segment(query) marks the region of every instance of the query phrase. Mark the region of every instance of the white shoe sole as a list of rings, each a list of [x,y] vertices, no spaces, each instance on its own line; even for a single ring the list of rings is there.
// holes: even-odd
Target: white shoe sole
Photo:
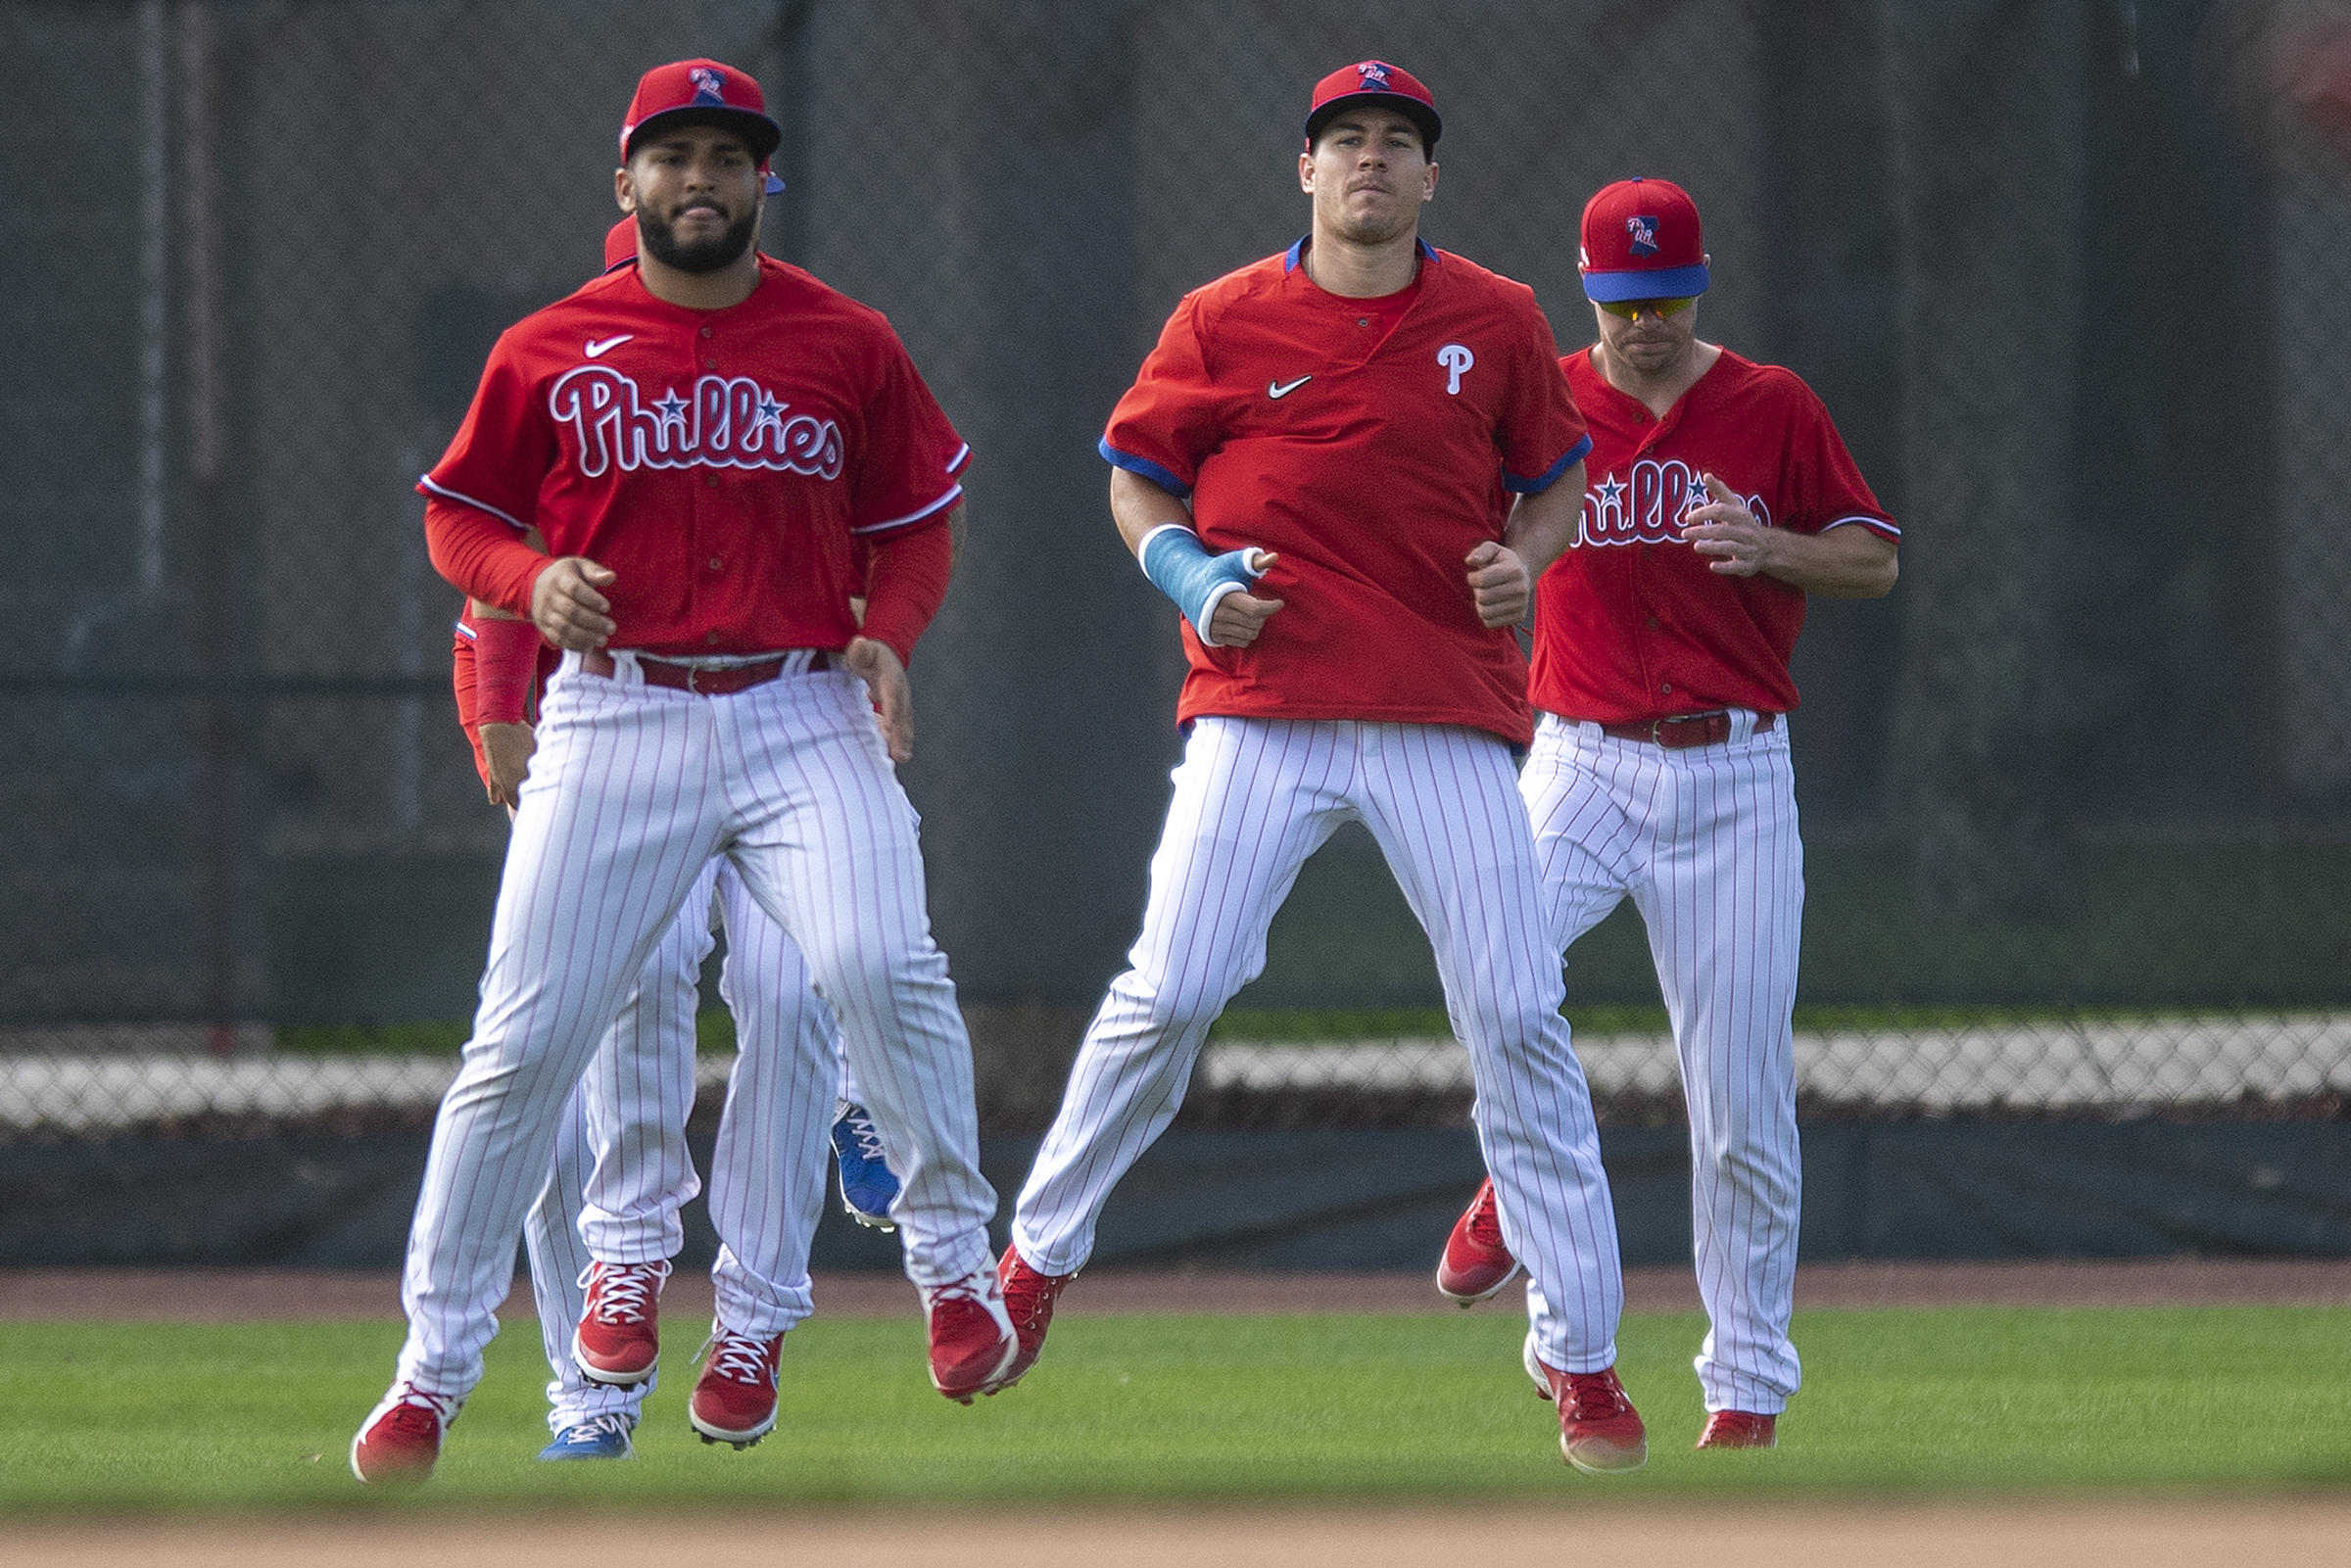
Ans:
[[[1443,1269],[1441,1264],[1435,1276],[1437,1290],[1464,1309],[1494,1298],[1522,1272],[1523,1265],[1513,1261],[1513,1267],[1486,1291],[1476,1294],[1462,1294],[1445,1285]]]

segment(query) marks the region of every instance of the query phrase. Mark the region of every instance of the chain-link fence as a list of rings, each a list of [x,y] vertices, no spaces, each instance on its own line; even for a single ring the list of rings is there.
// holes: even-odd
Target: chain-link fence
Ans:
[[[1291,169],[1308,84],[1341,62],[1391,57],[1432,84],[1448,120],[1430,238],[1535,286],[1565,345],[1590,332],[1575,274],[1575,217],[1592,188],[1634,171],[1679,179],[1705,212],[1715,278],[1701,331],[1810,379],[1906,533],[1901,587],[1882,603],[1817,603],[1799,654],[1795,744],[1810,857],[1799,1071],[1812,1115],[2336,1115],[2351,1074],[2351,616],[2335,536],[2351,401],[2351,172],[2302,114],[2231,114],[2275,108],[2279,40],[2340,19],[2327,6],[2089,1],[1239,3],[1234,0],[688,0],[550,6],[459,0],[17,3],[0,10],[0,133],[33,178],[0,214],[0,314],[11,366],[0,451],[19,633],[0,669],[0,1140],[417,1123],[449,1076],[478,970],[505,824],[482,799],[453,720],[444,654],[456,598],[426,563],[411,481],[442,450],[495,333],[597,268],[619,112],[648,64],[710,53],[757,73],[788,131],[763,243],[888,312],[979,454],[958,584],[916,667],[925,744],[906,777],[924,816],[936,925],[973,1016],[991,1123],[1032,1126],[1049,1108],[1078,1027],[1132,934],[1176,739],[1174,621],[1108,527],[1094,437],[1181,291],[1294,239],[1307,219]],[[1468,1092],[1423,943],[1367,838],[1348,832],[1316,859],[1275,928],[1270,965],[1211,1046],[1188,1116],[1257,1126],[1458,1118]],[[1622,911],[1569,955],[1570,1013],[1609,1118],[1673,1117],[1673,1062],[1641,930]]]

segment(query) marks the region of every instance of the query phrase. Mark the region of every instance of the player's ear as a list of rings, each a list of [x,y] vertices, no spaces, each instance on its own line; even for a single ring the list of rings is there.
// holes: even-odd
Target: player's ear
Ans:
[[[628,167],[624,166],[615,169],[614,190],[617,205],[623,213],[633,214],[636,211],[636,202],[633,178]]]
[[[1431,162],[1425,166],[1423,194],[1422,199],[1424,204],[1432,201],[1437,185],[1439,170],[1438,164]]]
[[[1299,155],[1299,178],[1302,191],[1310,194],[1314,191],[1313,170],[1313,158],[1311,149]]]

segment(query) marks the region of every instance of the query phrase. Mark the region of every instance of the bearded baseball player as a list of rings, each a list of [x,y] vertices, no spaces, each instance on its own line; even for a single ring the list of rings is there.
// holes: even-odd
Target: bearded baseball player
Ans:
[[[1440,119],[1426,87],[1396,66],[1367,61],[1333,72],[1315,86],[1297,173],[1314,214],[1305,240],[1186,296],[1108,423],[1112,515],[1148,576],[1180,609],[1189,667],[1177,713],[1189,736],[1152,875],[1142,933],[1088,1029],[1063,1102],[1019,1201],[1001,1269],[1026,1369],[1039,1353],[1057,1296],[1087,1259],[1108,1192],[1175,1116],[1208,1028],[1230,996],[1263,969],[1267,928],[1306,860],[1344,822],[1367,825],[1428,934],[1486,1106],[1480,1143],[1506,1194],[1509,1236],[1546,1287],[1529,1345],[1559,1407],[1563,1455],[1587,1472],[1626,1471],[1646,1459],[1645,1431],[1613,1369],[1621,1293],[1616,1233],[1587,1088],[1559,1014],[1561,976],[1544,921],[1532,840],[1514,790],[1513,749],[1531,736],[1522,659],[1510,628],[1525,612],[1534,578],[1571,536],[1588,441],[1532,291],[1419,241],[1419,210],[1435,195]]]
[[[1819,401],[1798,376],[1697,339],[1697,303],[1709,281],[1698,211],[1685,191],[1662,179],[1626,179],[1596,193],[1581,217],[1582,275],[1599,341],[1561,362],[1594,438],[1576,541],[1544,574],[1537,601],[1531,691],[1540,722],[1520,783],[1538,847],[1550,928],[1561,951],[1629,895],[1644,919],[1671,1025],[1690,1117],[1697,1273],[1710,1327],[1696,1364],[1708,1414],[1700,1449],[1770,1448],[1800,1369],[1789,1338],[1800,1185],[1792,1028],[1803,887],[1787,718],[1799,701],[1788,664],[1811,595],[1872,598],[1895,582],[1897,530],[1863,481]],[[1463,1305],[1497,1293],[1516,1269],[1510,1190],[1489,1179],[1447,1241],[1437,1284]]]
[[[754,249],[767,165],[782,136],[749,76],[696,59],[648,71],[622,123],[615,197],[639,221],[641,258],[507,330],[494,351],[466,421],[422,487],[434,564],[473,599],[530,619],[565,655],[548,688],[528,786],[517,806],[472,1037],[438,1117],[403,1276],[409,1329],[393,1385],[353,1440],[351,1464],[361,1481],[422,1480],[480,1370],[524,1217],[544,1179],[565,1104],[619,1006],[711,856],[725,853],[752,898],[792,937],[827,1001],[904,1185],[892,1212],[927,1313],[933,1384],[961,1402],[1000,1387],[1018,1355],[985,1230],[996,1198],[980,1171],[969,1042],[928,920],[914,815],[891,767],[911,754],[914,719],[904,662],[944,593],[962,445],[882,316]],[[781,1335],[757,1344],[771,1385]],[[521,537],[537,526],[551,555]]]
[[[839,1079],[832,1131],[844,1209],[860,1223],[886,1230],[897,1186],[840,1050],[831,1010],[809,991],[805,967],[791,940],[750,899],[722,856],[711,861],[658,946],[578,1090],[557,1138],[554,1170],[525,1228],[534,1294],[552,1374],[549,1389],[552,1437],[541,1459],[626,1458],[644,1399],[657,1384],[659,1294],[684,1236],[680,1210],[700,1189],[684,1136],[694,1103],[698,972],[712,945],[707,915],[715,892],[731,939],[719,987],[738,1022],[739,1053],[715,1139],[710,1210],[723,1248],[712,1269],[718,1315],[687,1412],[703,1441],[748,1448],[773,1428],[776,1368],[763,1344],[801,1322],[812,1307],[806,1261],[821,1201],[823,1158],[808,1121],[823,1101],[811,1072],[831,1066]],[[534,744],[532,724],[557,656],[532,624],[469,601],[454,649],[459,714],[492,802],[514,805]],[[637,263],[637,222],[625,217],[605,236],[605,269]]]

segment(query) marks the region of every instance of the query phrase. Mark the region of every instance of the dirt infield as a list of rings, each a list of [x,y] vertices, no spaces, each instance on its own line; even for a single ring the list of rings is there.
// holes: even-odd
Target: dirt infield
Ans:
[[[0,1565],[97,1568],[134,1562],[150,1568],[486,1568],[600,1562],[958,1564],[960,1568],[1035,1568],[1039,1564],[1156,1568],[1266,1564],[1288,1568],[1427,1568],[1430,1564],[1603,1561],[1631,1568],[1854,1568],[1941,1562],[1991,1565],[2064,1563],[2069,1568],[2208,1568],[2215,1562],[2258,1563],[2263,1568],[2337,1568],[2351,1540],[2351,1500],[2308,1499],[1887,1506],[1630,1508],[1586,1497],[1550,1507],[1512,1506],[1455,1511],[1389,1507],[1065,1511],[1053,1515],[824,1511],[674,1518],[446,1518],[11,1526],[0,1538]]]
[[[1799,1268],[1798,1309],[1975,1305],[2068,1306],[2351,1305],[2351,1259],[2163,1259],[1831,1263]],[[393,1272],[187,1268],[0,1268],[0,1319],[168,1321],[327,1320],[400,1316],[398,1278]],[[1423,1273],[1253,1273],[1104,1270],[1087,1274],[1071,1288],[1060,1310],[1071,1315],[1147,1312],[1441,1312],[1453,1309]],[[905,1280],[888,1273],[840,1272],[815,1276],[818,1313],[859,1316],[916,1314],[918,1300]],[[1627,1310],[1638,1312],[1698,1310],[1695,1281],[1688,1268],[1627,1269]],[[681,1273],[664,1291],[664,1310],[701,1315],[711,1308],[708,1277]],[[502,1314],[517,1320],[531,1316],[529,1292],[518,1287]],[[1515,1291],[1507,1290],[1483,1310],[1521,1310]]]

